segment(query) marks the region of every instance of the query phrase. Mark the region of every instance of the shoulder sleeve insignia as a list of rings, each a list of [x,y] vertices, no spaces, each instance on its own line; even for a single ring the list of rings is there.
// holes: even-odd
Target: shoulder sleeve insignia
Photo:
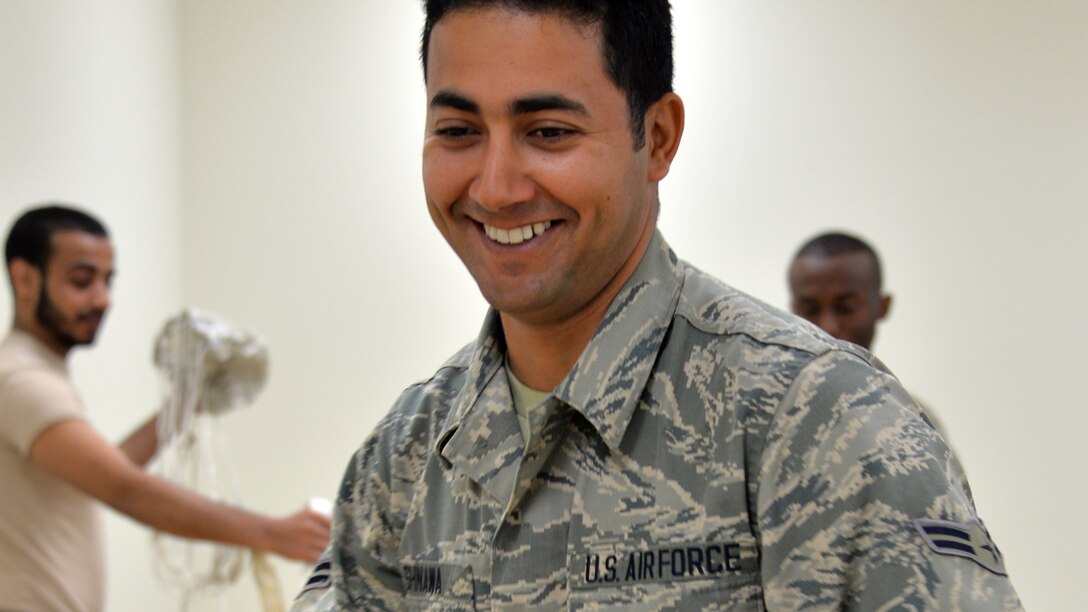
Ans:
[[[332,585],[331,556],[327,550],[319,559],[312,572],[301,590],[300,594],[316,589],[327,589]]]
[[[968,524],[936,519],[913,519],[914,526],[930,548],[938,554],[964,557],[972,560],[989,571],[1002,576],[1007,576],[1002,554],[981,522],[976,519]]]

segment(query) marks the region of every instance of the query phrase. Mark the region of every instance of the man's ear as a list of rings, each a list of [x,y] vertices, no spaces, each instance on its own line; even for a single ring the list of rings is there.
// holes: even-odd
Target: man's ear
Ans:
[[[891,294],[885,294],[880,297],[880,307],[878,320],[881,320],[885,318],[889,315],[893,297]]]
[[[646,116],[646,131],[649,160],[648,171],[648,179],[652,182],[657,182],[663,179],[668,173],[679,146],[683,132],[685,119],[683,102],[677,94],[670,92],[664,95],[648,109]]]
[[[25,259],[18,258],[11,261],[8,266],[9,274],[13,289],[15,300],[19,302],[36,299],[41,290],[42,275],[40,270]]]

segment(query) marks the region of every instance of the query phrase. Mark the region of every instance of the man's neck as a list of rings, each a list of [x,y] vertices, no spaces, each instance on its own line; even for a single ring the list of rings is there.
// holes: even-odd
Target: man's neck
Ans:
[[[574,320],[569,320],[557,325],[539,325],[527,324],[520,320],[500,313],[510,365],[517,377],[527,386],[538,391],[551,391],[562,381],[573,367],[590,341],[612,300],[610,299],[599,312],[583,312]]]
[[[574,366],[591,340],[616,296],[634,273],[645,256],[656,229],[655,223],[648,223],[631,256],[607,285],[587,304],[575,314],[558,322],[542,323],[527,322],[505,313],[500,313],[510,365],[517,377],[530,388],[540,391],[551,391],[564,379]]]
[[[30,324],[16,319],[13,325],[13,329],[21,331],[32,336],[61,358],[66,359],[71,348],[58,340],[56,336],[40,325]]]

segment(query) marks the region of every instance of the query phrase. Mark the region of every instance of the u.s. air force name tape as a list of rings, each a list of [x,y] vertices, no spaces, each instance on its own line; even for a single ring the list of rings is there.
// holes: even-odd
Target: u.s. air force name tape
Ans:
[[[592,550],[577,551],[568,559],[569,587],[576,590],[612,587],[638,583],[663,582],[710,579],[729,580],[747,576],[758,569],[758,560],[753,545],[734,542],[691,542],[665,545],[630,546],[617,544]]]

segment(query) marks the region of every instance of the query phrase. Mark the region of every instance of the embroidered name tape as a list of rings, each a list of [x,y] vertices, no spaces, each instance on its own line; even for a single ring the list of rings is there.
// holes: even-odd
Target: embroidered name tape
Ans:
[[[402,577],[406,593],[425,595],[439,594],[443,593],[443,567],[436,565],[405,565],[402,569]]]
[[[1004,565],[1003,556],[982,524],[977,520],[967,524],[937,519],[914,519],[913,522],[917,530],[931,549],[938,554],[964,557],[974,561],[984,568],[998,575],[1006,576],[1007,572]]]
[[[439,596],[449,598],[472,598],[474,594],[473,572],[470,565],[425,562],[419,563],[407,562],[401,565],[402,584],[406,595],[413,597],[434,597]]]

